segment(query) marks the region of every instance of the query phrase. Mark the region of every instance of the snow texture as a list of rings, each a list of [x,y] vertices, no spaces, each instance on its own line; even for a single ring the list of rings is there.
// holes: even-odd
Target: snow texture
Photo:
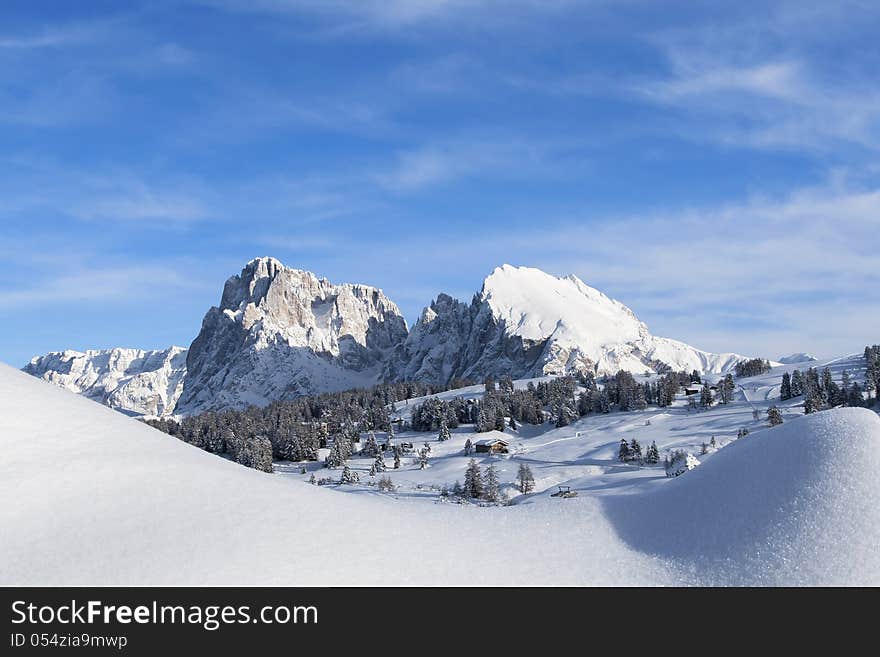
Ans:
[[[4,456],[0,469],[0,511],[0,584],[244,584],[263,585],[478,584],[608,585],[731,584],[788,585],[823,584],[880,584],[880,506],[880,418],[866,409],[842,409],[790,418],[780,427],[759,430],[708,455],[697,469],[667,480],[660,470],[609,464],[620,431],[648,436],[665,431],[706,432],[740,424],[750,405],[772,402],[747,398],[778,381],[767,374],[730,407],[692,414],[683,408],[595,417],[564,428],[505,438],[524,453],[487,458],[502,475],[522,458],[533,464],[539,493],[523,496],[512,507],[480,508],[389,496],[363,486],[335,489],[308,485],[300,475],[258,473],[199,450],[133,420],[5,366],[0,366],[0,434]],[[433,444],[431,469],[394,471],[392,477],[438,476],[444,466],[446,448],[460,452],[465,433],[455,432],[452,440]],[[545,492],[561,478],[542,468],[539,456],[580,494],[573,499],[550,498]]]
[[[157,416],[172,414],[182,390],[186,371],[187,350],[178,346],[159,351],[148,351],[118,348],[107,350],[53,352],[33,359],[23,370],[27,373],[120,411],[134,415]]]
[[[426,310],[402,346],[396,350],[386,373],[386,378],[444,383],[453,376],[481,380],[487,375],[509,375],[518,378],[596,371],[601,374],[612,374],[622,369],[639,374],[667,369],[693,371],[709,374],[727,372],[745,357],[732,353],[712,354],[671,339],[655,337],[630,309],[586,284],[574,275],[558,279],[538,269],[503,265],[485,279],[482,290],[469,306],[443,294]]]

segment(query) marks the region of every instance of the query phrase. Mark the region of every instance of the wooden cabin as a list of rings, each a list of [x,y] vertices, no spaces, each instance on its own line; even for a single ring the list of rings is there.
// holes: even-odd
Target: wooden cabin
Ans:
[[[506,441],[499,438],[493,438],[476,441],[475,448],[476,453],[503,454],[507,454],[508,452],[509,443]]]

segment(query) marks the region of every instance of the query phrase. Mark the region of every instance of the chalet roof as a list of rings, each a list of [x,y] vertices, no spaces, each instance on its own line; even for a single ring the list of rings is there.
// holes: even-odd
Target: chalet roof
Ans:
[[[507,441],[500,438],[491,438],[487,439],[482,439],[473,444],[478,445],[489,446],[497,444],[502,444],[506,446],[510,444]]]

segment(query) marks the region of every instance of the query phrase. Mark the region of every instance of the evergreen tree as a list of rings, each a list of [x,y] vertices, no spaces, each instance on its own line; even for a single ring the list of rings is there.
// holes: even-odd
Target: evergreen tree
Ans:
[[[473,453],[474,449],[473,444],[470,438],[468,438],[465,443],[464,448],[464,454],[466,455],[470,455]]]
[[[774,405],[769,408],[767,412],[768,420],[771,427],[779,425],[783,423],[783,419],[781,413],[778,408]]]
[[[474,459],[470,459],[465,473],[464,482],[464,495],[472,499],[480,499],[483,495],[483,483],[482,474],[478,464]]]
[[[701,389],[700,398],[700,405],[705,408],[711,407],[714,403],[714,399],[713,394],[708,384],[709,383],[704,383]]]
[[[629,445],[625,438],[621,438],[618,454],[618,458],[620,462],[625,462],[629,461],[631,457]]]
[[[641,446],[637,440],[633,438],[630,444],[630,460],[635,461],[641,464],[643,460],[643,455],[642,451]]]
[[[793,395],[792,390],[791,378],[788,372],[783,374],[780,389],[780,399],[784,401],[791,399]]]
[[[502,501],[502,493],[497,472],[494,465],[490,464],[487,468],[484,477],[483,494],[483,498],[492,503],[498,503]]]
[[[725,405],[732,402],[735,391],[735,383],[731,374],[729,372],[718,385],[720,402]]]
[[[442,441],[450,440],[451,436],[445,417],[441,422],[439,435],[437,440]]]
[[[418,461],[420,469],[426,469],[428,465],[429,453],[429,449],[424,447],[418,451]]]
[[[659,463],[660,458],[658,449],[655,442],[653,440],[646,453],[645,459],[645,463],[650,464],[655,464]]]
[[[350,468],[347,463],[343,466],[343,470],[341,475],[340,484],[353,484],[359,482],[359,478],[356,472],[353,472]]]
[[[792,372],[791,379],[791,391],[792,397],[796,397],[801,396],[804,392],[805,383],[803,375],[797,368]]]
[[[503,432],[505,425],[505,417],[504,410],[501,406],[497,406],[495,412],[495,420],[494,429]]]
[[[373,466],[376,472],[385,472],[387,469],[382,452],[380,451],[377,455],[375,460]]]
[[[864,402],[862,390],[858,383],[854,382],[850,387],[847,397],[847,406],[857,407],[864,406]]]
[[[524,494],[530,493],[535,488],[535,481],[531,470],[527,464],[521,463],[518,469],[517,480],[520,492]]]
[[[373,457],[377,455],[380,451],[374,434],[371,431],[368,437],[365,442],[364,446],[361,451],[361,454],[366,457]]]

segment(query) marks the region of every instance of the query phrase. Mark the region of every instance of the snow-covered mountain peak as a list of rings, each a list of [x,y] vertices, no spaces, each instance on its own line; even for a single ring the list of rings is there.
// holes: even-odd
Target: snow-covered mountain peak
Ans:
[[[405,340],[408,330],[398,307],[377,288],[355,284],[335,284],[311,272],[287,267],[274,258],[258,258],[247,263],[240,273],[227,280],[219,307],[211,308],[204,318],[201,332],[193,343],[187,361],[189,376],[180,402],[185,412],[242,406],[318,392],[369,385],[377,382],[386,353]]]
[[[588,342],[601,345],[639,339],[646,332],[646,328],[627,307],[586,284],[574,275],[559,278],[535,268],[505,265],[498,268],[485,280],[481,297],[488,303],[497,319],[504,321],[509,334],[519,336],[527,340],[543,340],[553,335],[576,342]]]
[[[53,384],[127,413],[141,415],[161,415],[173,413],[185,379],[187,349],[180,347],[169,347],[168,349],[151,351],[119,348],[99,350],[52,352],[32,359],[23,371]]]
[[[616,373],[620,368],[636,373],[663,371],[667,369],[719,373],[731,368],[744,357],[733,354],[712,354],[673,340],[655,337],[628,307],[588,285],[576,276],[556,277],[539,269],[505,264],[493,270],[469,306],[442,294],[426,309],[404,344],[396,350],[385,372],[386,378],[444,382],[454,377],[479,380],[489,374],[527,377],[582,372]]]
[[[808,353],[801,352],[783,356],[778,359],[778,362],[782,364],[792,364],[814,362],[818,360],[816,357]]]

